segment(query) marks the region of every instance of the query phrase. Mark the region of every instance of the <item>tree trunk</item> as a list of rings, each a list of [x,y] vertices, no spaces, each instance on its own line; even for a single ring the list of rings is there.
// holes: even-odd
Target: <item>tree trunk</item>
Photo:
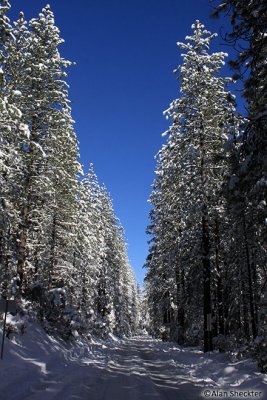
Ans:
[[[175,272],[176,282],[176,286],[177,306],[177,313],[178,333],[178,339],[177,337],[178,344],[183,344],[184,342],[184,335],[185,317],[183,301],[183,293],[182,295],[183,287],[182,289],[183,282],[182,271],[178,268],[182,266],[178,266],[176,260],[176,268]]]
[[[201,183],[203,196],[202,217],[202,256],[203,278],[203,299],[204,333],[204,352],[211,351],[213,350],[212,341],[212,318],[211,295],[211,274],[210,251],[209,223],[208,209],[207,186],[207,162],[205,159],[204,132],[204,128],[203,121],[201,121],[200,126],[200,165]]]
[[[33,172],[34,154],[34,147],[33,143],[37,142],[37,123],[36,116],[32,116],[32,120],[31,139],[29,149],[29,161],[26,181],[25,186],[25,204],[23,207],[21,215],[21,231],[19,241],[17,271],[19,278],[18,286],[19,286],[21,292],[23,292],[26,287],[25,265],[27,256],[27,245],[28,239],[29,221],[29,217],[31,198],[31,192]]]
[[[208,219],[204,211],[202,218],[202,241],[203,253],[202,257],[203,267],[203,278],[204,282],[203,286],[204,292],[203,291],[204,301],[204,305],[203,309],[204,315],[204,352],[211,351],[213,350],[212,341],[212,332],[211,315],[212,311],[211,304],[211,285],[210,262],[210,247],[209,232]]]
[[[27,205],[23,207],[22,214],[22,228],[19,241],[17,271],[19,278],[18,286],[23,290],[23,289],[25,285],[24,279],[25,281],[25,265],[27,253],[27,241],[28,225],[29,221],[28,219],[29,209]]]
[[[220,265],[220,250],[219,229],[219,223],[217,218],[216,217],[215,224],[215,265],[217,273],[217,308],[218,328],[218,332],[220,335],[224,335],[224,317],[223,296],[222,273],[222,269]]]
[[[245,245],[246,259],[248,278],[249,299],[250,318],[252,333],[253,339],[255,339],[257,335],[257,331],[256,320],[254,304],[253,291],[252,283],[251,264],[250,260],[249,247],[247,235],[247,230],[246,226],[245,215],[243,215],[243,223],[244,239]]]
[[[50,256],[49,271],[48,284],[48,288],[50,289],[56,286],[56,283],[57,277],[55,273],[56,263],[55,251],[56,243],[56,226],[57,224],[56,213],[53,218],[52,227],[51,237]]]

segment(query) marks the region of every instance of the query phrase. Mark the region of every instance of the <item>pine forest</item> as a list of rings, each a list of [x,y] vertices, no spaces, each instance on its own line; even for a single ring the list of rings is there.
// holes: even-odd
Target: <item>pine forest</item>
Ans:
[[[123,229],[114,212],[111,198],[105,186],[99,184],[92,165],[88,172],[84,172],[79,161],[78,141],[74,130],[66,78],[71,62],[61,57],[59,47],[63,41],[54,22],[54,16],[49,6],[45,7],[38,17],[27,23],[22,12],[12,27],[7,16],[10,5],[5,0],[1,6],[1,161],[1,229],[0,233],[1,249],[1,293],[8,298],[14,296],[20,301],[25,300],[49,330],[61,331],[66,338],[80,329],[105,336],[107,332],[130,335],[135,332],[138,321],[138,294],[134,276],[128,261]]]

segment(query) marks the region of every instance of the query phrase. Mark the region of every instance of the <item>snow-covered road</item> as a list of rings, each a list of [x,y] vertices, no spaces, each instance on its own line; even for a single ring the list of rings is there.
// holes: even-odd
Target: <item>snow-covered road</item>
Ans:
[[[120,345],[108,350],[108,358],[102,362],[97,366],[103,367],[102,371],[98,376],[98,382],[92,383],[91,390],[91,398],[96,400],[117,399],[135,400],[140,399],[166,399],[170,400],[185,399],[196,399],[200,397],[200,390],[188,379],[186,369],[183,364],[177,365],[167,350],[163,351],[160,347],[160,343],[156,341],[140,339],[132,339],[119,344]],[[96,369],[97,364],[94,363]]]
[[[64,342],[47,336],[40,327],[34,326],[29,332],[13,342],[7,341],[7,346],[5,358],[0,365],[0,400],[157,400],[191,400],[200,399],[204,389],[242,390],[249,389],[267,392],[267,378],[258,372],[255,364],[251,361],[242,361],[231,363],[227,360],[226,356],[221,354],[203,354],[200,350],[192,348],[188,349],[178,347],[170,343],[166,343],[143,337],[126,340],[111,340],[106,342],[88,343],[84,341],[67,347]]]

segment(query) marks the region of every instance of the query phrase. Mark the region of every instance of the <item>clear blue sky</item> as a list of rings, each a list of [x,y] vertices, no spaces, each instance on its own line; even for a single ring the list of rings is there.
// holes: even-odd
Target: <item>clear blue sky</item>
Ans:
[[[27,19],[37,15],[48,2],[55,14],[56,23],[66,43],[61,46],[61,53],[67,58],[78,63],[69,73],[70,97],[73,102],[73,116],[76,122],[76,130],[80,144],[81,161],[87,167],[92,161],[100,181],[105,183],[112,196],[116,213],[125,228],[130,260],[140,284],[145,272],[142,268],[146,258],[148,246],[145,231],[148,221],[149,204],[147,202],[154,177],[155,162],[153,158],[163,143],[161,134],[169,127],[162,113],[173,99],[178,97],[178,85],[172,72],[181,60],[176,42],[183,41],[185,36],[191,33],[191,24],[198,18],[213,32],[218,31],[225,21],[210,19],[211,8],[208,0],[75,0],[10,0],[12,6],[11,19],[16,19],[19,11],[24,11]],[[214,50],[229,51],[225,46],[221,46],[222,40],[218,37]]]

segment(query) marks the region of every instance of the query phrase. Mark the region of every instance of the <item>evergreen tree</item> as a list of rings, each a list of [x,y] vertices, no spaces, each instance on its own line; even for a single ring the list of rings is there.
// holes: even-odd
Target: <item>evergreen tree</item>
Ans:
[[[15,46],[10,46],[9,51],[11,61],[7,67],[9,75],[9,90],[12,91],[16,87],[21,95],[17,97],[17,103],[22,113],[23,124],[28,127],[28,140],[21,149],[24,165],[23,197],[21,195],[21,222],[19,230],[18,269],[21,291],[28,290],[31,283],[35,282],[40,279],[47,285],[52,287],[67,279],[63,272],[70,268],[69,262],[73,249],[69,248],[74,228],[74,221],[77,204],[77,176],[80,170],[78,160],[77,141],[73,130],[66,83],[63,79],[66,75],[65,68],[71,64],[59,55],[58,47],[63,40],[59,37],[59,30],[54,24],[54,15],[47,5],[37,19],[32,19],[29,24],[29,30],[22,14],[16,24],[14,35],[16,39]],[[59,279],[57,270],[59,266],[63,268]]]
[[[1,276],[0,289],[5,296],[12,296],[16,287],[16,279],[17,236],[16,238],[18,225],[20,220],[19,215],[18,202],[21,192],[21,180],[23,176],[23,172],[22,161],[20,151],[21,147],[25,142],[28,132],[27,127],[21,123],[21,112],[16,106],[14,99],[21,94],[16,89],[10,90],[8,82],[9,78],[7,65],[11,62],[12,57],[9,53],[10,46],[14,45],[15,40],[13,30],[7,15],[10,8],[9,2],[5,0],[0,2],[0,112],[1,116],[0,121],[0,143],[1,147],[0,170],[0,272]]]
[[[165,113],[173,122],[166,134],[171,135],[159,154],[159,163],[157,169],[158,178],[152,196],[152,202],[155,207],[153,213],[154,222],[152,232],[155,236],[153,249],[157,251],[158,267],[162,272],[164,287],[160,294],[163,304],[165,325],[179,319],[178,335],[183,338],[185,326],[185,301],[187,301],[187,326],[188,332],[194,325],[193,320],[199,322],[199,308],[200,300],[203,306],[204,340],[204,352],[212,349],[212,318],[215,311],[212,303],[216,301],[215,296],[212,292],[212,285],[217,283],[213,273],[220,274],[220,265],[215,265],[214,260],[215,225],[222,220],[223,206],[220,198],[225,177],[228,173],[228,158],[224,150],[224,141],[236,132],[237,121],[234,115],[234,107],[233,96],[224,88],[229,80],[216,76],[224,63],[225,53],[208,53],[210,42],[217,35],[211,35],[200,22],[196,21],[192,26],[194,33],[186,38],[187,43],[177,43],[186,53],[182,55],[184,62],[176,71],[180,72],[179,78],[181,83],[181,97],[171,103],[170,107]],[[155,261],[155,253],[150,259]]]
[[[98,299],[97,286],[100,278],[101,264],[104,252],[104,232],[101,224],[102,220],[101,199],[101,192],[97,177],[91,164],[88,172],[82,180],[80,184],[79,207],[79,211],[77,221],[77,232],[75,253],[74,260],[74,265],[78,275],[76,280],[80,283],[77,286],[77,295],[80,311],[87,330],[89,329],[94,330],[97,317],[97,311],[96,306]]]

